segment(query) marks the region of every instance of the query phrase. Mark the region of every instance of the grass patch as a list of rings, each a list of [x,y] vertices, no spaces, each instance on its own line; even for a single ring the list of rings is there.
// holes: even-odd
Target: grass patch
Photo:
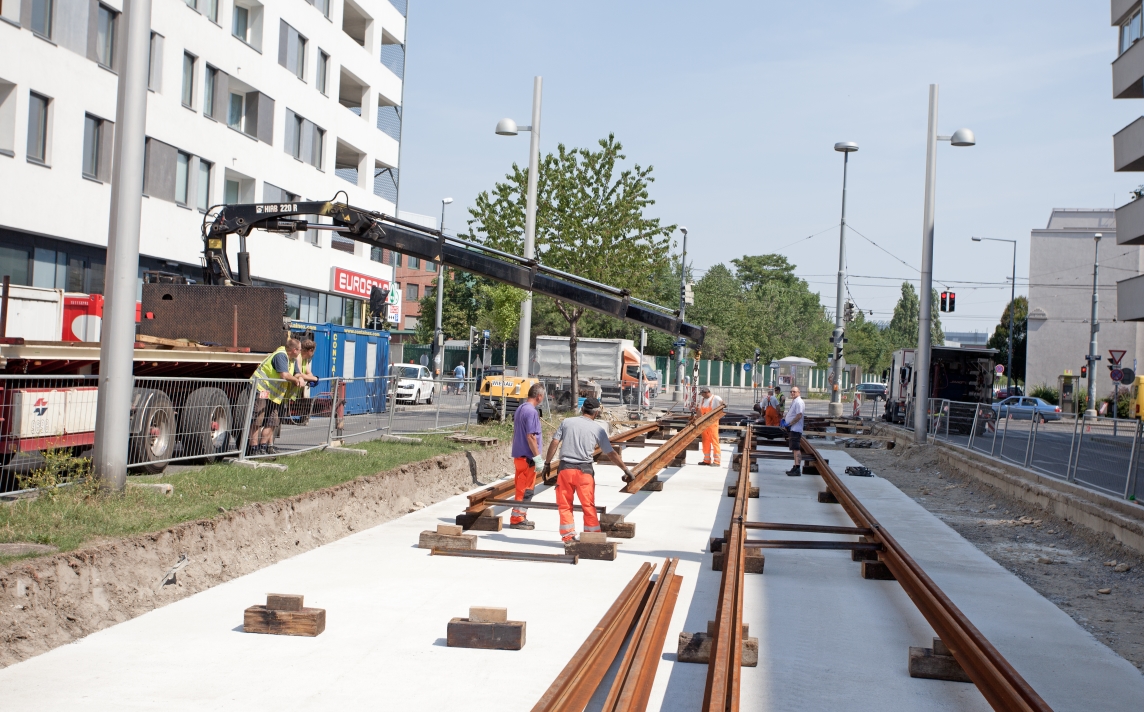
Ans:
[[[0,506],[0,542],[28,542],[51,545],[67,552],[97,540],[124,537],[161,530],[179,523],[218,516],[220,507],[228,510],[259,502],[271,501],[325,488],[439,455],[467,449],[464,445],[447,441],[443,435],[423,436],[420,444],[373,441],[351,445],[369,452],[364,456],[317,451],[279,459],[289,470],[254,469],[218,464],[176,473],[128,478],[131,482],[171,483],[175,492],[169,496],[130,487],[123,494],[104,494],[83,481],[51,491],[50,495]],[[500,431],[506,429],[511,438],[511,425],[494,425],[471,429],[471,433],[504,438]],[[0,564],[25,557],[0,557]]]

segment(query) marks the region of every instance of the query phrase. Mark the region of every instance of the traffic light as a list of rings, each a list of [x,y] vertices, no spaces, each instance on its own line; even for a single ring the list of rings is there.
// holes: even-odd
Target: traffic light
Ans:
[[[949,292],[943,291],[940,295],[940,312],[948,312],[948,306]]]
[[[390,291],[388,287],[383,287],[376,285],[372,285],[369,300],[369,310],[373,318],[374,328],[377,328],[377,322],[385,320],[388,314],[388,299]]]
[[[684,286],[683,297],[685,305],[689,306],[694,305],[693,283],[686,283]]]
[[[470,326],[470,343],[472,347],[477,348],[481,345],[480,331],[473,326]]]
[[[843,317],[844,323],[848,323],[854,320],[855,312],[855,307],[853,303],[848,301],[844,305],[844,310]]]
[[[953,313],[955,310],[955,298],[956,296],[954,292],[948,292],[948,312]]]
[[[1087,378],[1088,371],[1088,367],[1089,366],[1086,365],[1082,366],[1080,372],[1080,376],[1082,379]]]

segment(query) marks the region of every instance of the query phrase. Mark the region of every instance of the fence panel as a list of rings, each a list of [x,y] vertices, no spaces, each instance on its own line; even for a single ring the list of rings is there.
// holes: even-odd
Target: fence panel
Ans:
[[[1120,497],[1125,493],[1136,430],[1132,423],[1105,418],[1089,418],[1081,422],[1077,438],[1077,447],[1073,465],[1073,481]]]
[[[255,388],[253,402],[249,409],[247,443],[243,458],[259,458],[298,453],[329,446],[331,434],[331,417],[337,407],[336,398],[338,379],[319,379],[303,389],[276,379],[267,382],[268,389]],[[287,386],[286,396],[281,404],[275,404],[266,394],[279,385]]]
[[[395,376],[375,376],[366,378],[335,379],[336,394],[332,437],[346,441],[366,440],[368,435],[389,430],[391,402]]]
[[[422,401],[406,397],[398,390],[390,424],[390,433],[397,434],[467,431],[469,424],[474,420],[475,396],[477,386],[474,379],[449,379],[434,380],[429,386],[430,393],[428,397],[422,394]]]
[[[1068,479],[1073,460],[1076,439],[1080,425],[1080,419],[1070,415],[1066,415],[1058,420],[1049,420],[1044,423],[1037,422],[1029,459],[1028,467],[1043,474],[1062,479]]]

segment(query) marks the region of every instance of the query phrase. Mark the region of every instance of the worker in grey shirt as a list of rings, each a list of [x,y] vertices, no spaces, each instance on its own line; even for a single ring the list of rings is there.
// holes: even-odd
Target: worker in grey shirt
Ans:
[[[556,495],[559,512],[561,538],[566,543],[576,542],[573,512],[573,495],[579,498],[583,512],[584,532],[600,532],[601,528],[594,504],[595,487],[593,461],[595,451],[598,446],[603,455],[623,470],[625,483],[632,480],[632,474],[612,447],[604,427],[595,422],[601,410],[600,401],[593,397],[585,398],[580,417],[566,418],[553,434],[545,460],[545,472],[550,471],[552,460],[559,447],[561,457],[559,462]]]

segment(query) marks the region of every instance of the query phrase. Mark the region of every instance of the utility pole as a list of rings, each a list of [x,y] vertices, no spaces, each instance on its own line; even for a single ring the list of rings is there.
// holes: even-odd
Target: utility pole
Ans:
[[[443,331],[442,327],[443,293],[446,268],[443,262],[438,261],[437,267],[438,271],[436,295],[435,326],[432,348],[434,369],[436,377],[439,383],[443,378]],[[440,234],[444,236],[445,207],[453,202],[453,198],[443,198],[442,201],[440,228]]]
[[[151,25],[152,0],[125,0],[123,12],[126,30],[121,36],[118,48],[125,60],[118,84],[107,260],[106,301],[100,351],[100,367],[94,447],[94,467],[103,488],[115,491],[125,490],[129,452],[130,418],[134,381],[133,372],[135,309],[138,273],[147,103],[147,80]]]
[[[828,414],[832,417],[840,417],[844,414],[841,398],[842,373],[845,367],[843,351],[845,327],[844,320],[844,299],[846,272],[845,233],[846,188],[849,153],[858,151],[858,144],[851,142],[840,142],[835,144],[834,150],[844,154],[844,170],[839,247],[839,261],[836,291],[836,302],[835,327],[832,340],[833,344],[832,379]]]
[[[686,305],[686,281],[687,277],[686,262],[688,228],[680,227],[683,236],[681,260],[681,270],[680,291],[679,310],[681,322],[684,318]],[[685,368],[686,346],[684,340],[679,340],[678,345],[677,378],[676,387],[672,395],[673,403],[682,399]]]
[[[1096,362],[1100,360],[1097,343],[1098,339],[1097,335],[1099,330],[1098,313],[1098,305],[1099,301],[1098,288],[1099,260],[1099,243],[1103,233],[1096,233],[1094,237],[1095,242],[1091,317],[1090,324],[1090,340],[1089,353],[1086,359],[1088,363],[1087,392],[1087,407],[1084,414],[1085,418],[1097,418],[1097,412],[1095,405],[1096,394],[1095,373]]]

